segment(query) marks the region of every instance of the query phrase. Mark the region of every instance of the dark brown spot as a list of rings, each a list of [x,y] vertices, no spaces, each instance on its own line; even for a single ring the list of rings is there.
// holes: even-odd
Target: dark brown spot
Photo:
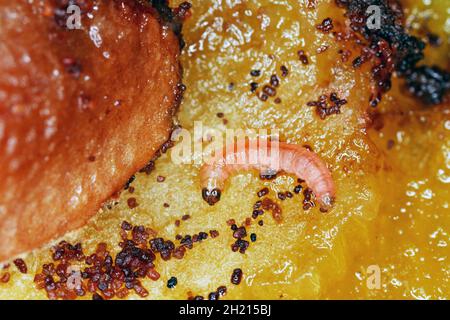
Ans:
[[[211,230],[210,233],[211,238],[215,238],[219,236],[219,232],[216,230]]]
[[[138,205],[136,198],[132,197],[133,198],[128,198],[127,201],[128,207],[131,209],[133,209],[137,207]]]
[[[277,76],[277,74],[276,76],[275,74],[271,76],[270,81],[271,86],[276,87],[280,86],[279,85],[279,80]]]
[[[250,75],[253,77],[257,77],[261,75],[261,71],[259,70],[251,70]]]
[[[333,28],[332,18],[325,18],[320,24],[316,26],[317,29],[325,33],[326,33],[330,32]]]
[[[268,194],[269,193],[269,189],[266,187],[264,188],[259,191],[258,191],[257,195],[258,197],[262,197]]]
[[[307,56],[303,50],[299,50],[297,53],[300,61],[301,61],[303,65],[308,65],[309,61],[308,62],[308,58]]]
[[[8,272],[5,273],[0,276],[0,282],[3,283],[7,283],[10,279],[10,273]]]
[[[27,270],[27,266],[24,260],[20,258],[13,260],[13,262],[14,264],[21,273],[26,274],[28,269]]]
[[[254,82],[251,82],[250,85],[250,90],[251,92],[255,92],[256,91],[258,87],[258,83]]]
[[[289,72],[287,67],[283,65],[280,67],[281,73],[282,71],[282,76],[285,77],[287,76]]]
[[[239,285],[241,282],[243,273],[241,269],[237,268],[235,270],[234,268],[231,278],[231,283],[235,285]]]
[[[267,85],[266,84],[263,88],[263,90],[264,94],[265,94],[270,97],[272,97],[276,95],[276,89],[271,86]]]

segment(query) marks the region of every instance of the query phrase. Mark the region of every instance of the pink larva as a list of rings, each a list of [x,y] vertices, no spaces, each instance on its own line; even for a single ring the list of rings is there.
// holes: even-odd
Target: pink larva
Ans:
[[[232,174],[245,170],[256,169],[261,171],[266,170],[273,172],[283,171],[289,174],[294,174],[299,178],[305,180],[308,186],[312,189],[321,208],[324,211],[331,209],[335,199],[336,193],[335,186],[330,172],[325,163],[316,154],[302,146],[280,142],[272,142],[266,139],[260,138],[255,140],[246,139],[241,149],[236,142],[230,147],[226,148],[220,152],[215,151],[216,157],[212,159],[209,163],[203,165],[200,172],[200,177],[202,188],[202,194],[203,198],[208,204],[213,205],[219,200],[226,180]],[[250,161],[250,159],[255,159],[254,154],[258,155],[262,150],[268,157],[256,157],[256,161]]]

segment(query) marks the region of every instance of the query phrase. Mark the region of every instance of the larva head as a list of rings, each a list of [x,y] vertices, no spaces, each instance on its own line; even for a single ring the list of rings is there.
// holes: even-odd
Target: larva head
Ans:
[[[204,188],[202,190],[202,196],[205,201],[210,205],[212,206],[220,200],[221,192],[219,189],[215,188],[212,189]]]

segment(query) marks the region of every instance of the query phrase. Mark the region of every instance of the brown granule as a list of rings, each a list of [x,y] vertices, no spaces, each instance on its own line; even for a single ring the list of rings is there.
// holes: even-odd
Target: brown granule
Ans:
[[[239,251],[242,254],[244,254],[248,248],[250,243],[247,241],[242,239],[247,236],[246,228],[244,226],[238,227],[235,225],[232,226],[233,234],[233,238],[237,239],[231,246],[232,251],[235,252]]]
[[[156,253],[160,253],[161,258],[166,261],[170,259],[173,252],[175,248],[175,246],[173,242],[169,240],[165,240],[162,238],[155,238],[150,240],[150,247],[152,251]]]
[[[241,282],[243,273],[241,269],[237,268],[235,269],[234,269],[232,274],[231,277],[231,283],[235,285],[239,285]]]
[[[298,56],[300,61],[301,61],[303,65],[308,65],[309,61],[308,62],[308,58],[304,51],[305,50],[299,50],[297,53]]]
[[[216,292],[211,292],[208,296],[208,300],[214,301],[215,300],[219,300],[219,294]]]
[[[261,75],[261,71],[259,70],[251,70],[250,75],[253,77],[259,77]]]
[[[211,238],[215,238],[219,236],[219,232],[216,230],[210,230],[209,234],[210,233]]]
[[[135,243],[143,245],[143,244],[147,244],[146,243],[150,237],[150,232],[143,226],[134,226],[131,233],[132,237],[132,239]]]
[[[24,260],[19,258],[14,260],[13,261],[14,264],[21,273],[26,274],[28,269],[27,270],[27,266]]]
[[[81,243],[76,243],[78,244],[73,245],[65,241],[61,241],[58,245],[52,247],[52,257],[54,261],[70,261],[74,260],[79,261],[83,260],[85,257],[83,252]]]
[[[259,209],[255,210],[253,210],[252,214],[252,218],[255,219],[259,216],[264,214],[264,211]]]
[[[268,100],[269,96],[268,95],[264,93],[260,93],[258,96],[259,99],[264,102]]]
[[[187,214],[182,216],[182,220],[185,221],[191,218],[191,216]]]
[[[321,95],[317,101],[311,101],[307,103],[308,106],[312,106],[316,107],[316,112],[322,120],[328,116],[334,114],[339,114],[341,111],[341,106],[347,104],[347,100],[338,98],[337,94],[334,91],[329,97],[326,95]]]
[[[269,189],[266,187],[264,188],[259,191],[258,190],[257,196],[261,198],[262,197],[268,194],[269,193]]]
[[[205,240],[208,238],[208,234],[205,232],[199,232],[198,236],[200,241]]]
[[[245,253],[248,248],[250,244],[248,241],[240,239],[237,239],[231,246],[232,251],[235,252],[239,251],[241,254],[245,254]]]
[[[262,202],[262,206],[263,210],[270,211],[271,211],[273,217],[276,222],[281,222],[282,218],[282,212],[281,208],[277,203],[272,200],[268,198],[264,198]]]
[[[182,259],[184,257],[186,250],[187,249],[183,246],[180,246],[176,248],[173,253],[173,257],[177,259]]]
[[[164,176],[158,175],[157,178],[157,182],[161,182],[160,183],[165,181],[166,178]]]
[[[153,159],[152,161],[151,161],[144,167],[138,172],[140,172],[144,173],[148,175],[154,170],[155,166]]]
[[[236,223],[235,220],[236,219],[228,219],[230,220],[226,220],[228,221],[226,222],[228,226],[230,226]]]
[[[308,188],[306,188],[303,192],[304,197],[303,204],[303,208],[305,211],[315,206],[315,204],[313,200],[313,196],[314,196],[312,189]]]
[[[129,222],[125,221],[123,221],[121,225],[121,229],[127,231],[128,231],[132,230],[132,226]]]
[[[139,283],[136,283],[133,288],[138,295],[143,298],[148,296],[149,292]]]
[[[156,256],[147,247],[147,239],[151,230],[141,226],[133,226],[124,220],[121,226],[121,230],[123,241],[119,244],[122,249],[114,258],[109,254],[106,243],[99,243],[94,254],[85,257],[82,250],[81,244],[72,245],[64,241],[52,248],[54,263],[44,264],[41,273],[36,274],[35,282],[38,289],[45,289],[50,299],[74,299],[78,296],[84,296],[89,292],[93,294],[93,299],[110,299],[114,297],[125,298],[130,290],[134,290],[140,297],[146,297],[149,293],[141,284],[139,278],[148,277],[155,280],[160,277],[154,269],[153,262]],[[78,271],[71,266],[74,261],[83,262],[88,266]],[[132,239],[127,238],[127,232],[131,234]]]
[[[287,77],[289,73],[289,71],[287,67],[283,65],[280,67],[280,68],[283,77]]]
[[[270,81],[270,85],[274,87],[278,87],[279,85],[279,80],[277,76],[277,74],[276,76],[275,74],[271,76]]]
[[[316,49],[317,54],[321,54],[326,51],[328,50],[329,46],[327,45],[321,45],[318,49],[317,47],[317,51]]]
[[[186,1],[182,2],[179,6],[172,9],[173,15],[173,19],[178,21],[181,23],[183,22],[192,15],[191,9],[192,5],[192,4]],[[166,9],[157,9],[161,12]]]
[[[214,292],[210,292],[208,295],[208,300],[215,301],[213,300],[218,300],[222,297],[226,295],[227,291],[227,290],[226,286],[220,286]],[[192,292],[188,292],[188,300],[204,300],[204,297],[200,295],[193,296]]]
[[[245,238],[247,236],[246,229],[245,227],[239,227],[238,229],[234,231],[233,236],[234,238],[238,239]]]
[[[227,290],[226,286],[221,286],[217,288],[217,293],[221,296],[225,296],[227,292]]]
[[[185,235],[180,241],[180,243],[184,246],[189,249],[192,249],[193,247],[193,241],[191,236],[189,235]]]
[[[138,205],[136,198],[132,197],[127,199],[127,203],[129,208],[132,209],[136,208]]]
[[[316,27],[318,30],[323,32],[326,33],[330,32],[333,28],[333,23],[331,18],[326,18],[318,25]]]
[[[179,237],[181,244],[177,248],[172,241],[161,238],[153,238],[149,241],[150,236],[156,237],[156,232],[143,226],[134,226],[124,220],[120,227],[120,233],[122,240],[119,244],[121,250],[114,258],[109,252],[106,243],[99,243],[94,253],[87,256],[83,253],[81,244],[72,245],[64,240],[52,248],[52,256],[53,262],[43,265],[41,272],[35,275],[34,281],[37,288],[45,290],[49,299],[74,299],[91,293],[95,299],[111,299],[115,297],[122,299],[127,297],[132,290],[141,297],[147,297],[149,293],[140,280],[147,277],[155,281],[160,280],[160,275],[155,269],[154,262],[158,252],[163,260],[168,260],[172,257],[176,259],[183,259],[188,248],[193,248],[193,239],[189,236]],[[200,231],[195,240],[200,242],[208,238],[208,234]]]
[[[276,89],[273,87],[269,85],[265,85],[263,88],[263,90],[264,94],[270,97],[274,97],[276,94]]]
[[[277,195],[278,199],[282,200],[282,201],[286,199],[286,195],[282,192],[278,192]]]
[[[10,278],[10,273],[8,272],[6,272],[0,276],[0,281],[1,283],[5,283],[9,282]]]
[[[172,147],[174,146],[174,142],[170,139],[165,142],[164,143],[161,147],[159,151],[159,153],[157,153],[157,156],[160,156],[161,153],[164,154]]]
[[[256,91],[258,88],[258,83],[254,82],[251,82],[250,85],[250,90],[252,93]]]
[[[155,269],[151,268],[150,268],[147,273],[147,277],[154,281],[157,281],[160,277],[160,275]]]
[[[124,186],[125,191],[126,190],[129,189],[132,182],[134,182],[135,178],[135,175],[132,175]]]

